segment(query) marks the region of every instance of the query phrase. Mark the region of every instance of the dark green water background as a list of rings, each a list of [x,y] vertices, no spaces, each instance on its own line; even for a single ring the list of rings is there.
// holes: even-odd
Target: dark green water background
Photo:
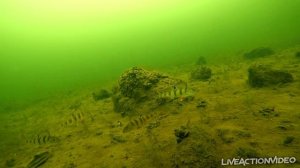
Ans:
[[[151,68],[160,68],[192,62],[199,56],[205,56],[216,63],[226,61],[217,57],[221,55],[229,55],[261,46],[268,46],[278,49],[299,44],[300,24],[299,0],[197,0],[185,1],[155,0],[149,1],[127,0],[104,1],[80,0],[76,1],[66,0],[2,0],[0,5],[0,100],[2,105],[9,103],[26,102],[60,92],[103,83],[114,80],[126,69],[132,66],[145,66]]]

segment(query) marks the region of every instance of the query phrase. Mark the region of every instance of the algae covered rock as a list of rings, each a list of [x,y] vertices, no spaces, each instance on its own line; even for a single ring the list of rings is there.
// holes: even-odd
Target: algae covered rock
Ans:
[[[160,79],[165,78],[167,77],[157,72],[148,71],[138,67],[133,67],[127,71],[122,74],[120,79],[119,82],[119,88],[122,95],[127,97],[134,98],[140,98],[144,96],[145,96],[145,92],[151,88],[156,84],[158,83]]]
[[[157,92],[155,89],[159,84],[163,83],[162,80],[168,80],[168,76],[162,74],[157,72],[146,70],[142,68],[137,67],[133,67],[122,74],[118,82],[117,86],[113,88],[113,93],[112,98],[114,107],[114,111],[120,113],[124,116],[135,113],[137,109],[143,108],[143,103],[149,101],[154,100],[154,97],[157,96]]]
[[[211,78],[212,74],[212,70],[208,67],[204,66],[197,66],[191,73],[191,78],[195,80],[206,81]]]
[[[145,111],[149,111],[158,107],[165,103],[171,102],[178,99],[183,100],[189,97],[192,92],[188,92],[187,87],[187,83],[179,79],[173,78],[158,72],[146,70],[142,68],[137,67],[133,67],[122,74],[119,80],[117,85],[113,88],[112,93],[113,93],[112,98],[114,107],[114,111],[120,113],[124,116],[131,114],[135,115],[137,111],[139,114],[144,113],[148,113]],[[157,101],[162,100],[164,101]]]
[[[266,66],[260,65],[254,65],[248,68],[248,81],[250,86],[253,87],[263,87],[275,85],[280,84],[288,83],[293,82],[293,77],[290,73],[280,70],[274,70]]]
[[[271,48],[265,47],[259,47],[261,48],[256,48],[244,54],[244,58],[249,59],[254,59],[264,57],[271,55],[275,54],[274,53],[274,52]]]

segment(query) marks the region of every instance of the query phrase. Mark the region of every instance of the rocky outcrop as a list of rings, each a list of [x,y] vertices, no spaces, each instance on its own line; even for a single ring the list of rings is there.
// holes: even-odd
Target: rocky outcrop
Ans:
[[[142,109],[144,110],[148,108],[152,109],[156,106],[161,105],[157,101],[157,99],[162,98],[162,95],[165,95],[166,92],[170,94],[168,97],[172,98],[176,97],[179,93],[183,93],[182,85],[183,81],[169,77],[169,76],[153,71],[146,70],[142,68],[137,67],[133,67],[122,74],[119,80],[118,84],[113,90],[113,95],[112,97],[115,111],[120,113],[124,116],[134,113],[138,109]],[[171,93],[176,94],[171,97]]]
[[[293,82],[293,77],[290,73],[280,70],[275,70],[270,68],[270,67],[262,65],[254,65],[248,68],[248,82],[251,87],[264,87],[281,84]]]

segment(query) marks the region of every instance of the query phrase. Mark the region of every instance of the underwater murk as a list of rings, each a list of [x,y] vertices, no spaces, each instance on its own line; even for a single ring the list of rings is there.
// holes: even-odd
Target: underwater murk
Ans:
[[[2,0],[0,4],[0,152],[0,167],[11,168],[180,168],[261,167],[295,168],[300,167],[300,40],[300,1],[294,0],[203,0],[199,1],[161,0],[144,1],[136,0],[20,0],[16,1]]]

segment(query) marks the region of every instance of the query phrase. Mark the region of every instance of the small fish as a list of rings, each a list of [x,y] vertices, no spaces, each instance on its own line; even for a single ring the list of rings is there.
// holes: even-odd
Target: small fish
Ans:
[[[31,162],[28,164],[26,168],[37,168],[44,164],[51,156],[51,155],[48,151],[46,152],[45,152],[35,155]]]
[[[124,127],[123,132],[124,133],[126,133],[134,129],[136,129],[140,128],[150,119],[155,115],[152,113],[150,114],[145,116],[141,116],[138,118],[132,120]]]
[[[170,99],[178,98],[178,97],[186,94],[187,92],[187,83],[183,81],[179,80],[181,81],[179,81],[173,85],[170,86],[165,89],[160,93],[158,93],[160,99],[161,98],[172,98]]]
[[[61,126],[66,127],[68,126],[77,124],[78,122],[82,122],[84,119],[84,115],[81,111],[77,111],[73,113],[72,113],[70,118],[68,118],[68,120],[61,124]]]
[[[48,132],[44,133],[38,134],[29,139],[26,140],[26,143],[34,144],[39,145],[47,144],[51,143],[55,143],[59,141],[60,139],[58,137],[50,135],[50,134],[51,133]]]

